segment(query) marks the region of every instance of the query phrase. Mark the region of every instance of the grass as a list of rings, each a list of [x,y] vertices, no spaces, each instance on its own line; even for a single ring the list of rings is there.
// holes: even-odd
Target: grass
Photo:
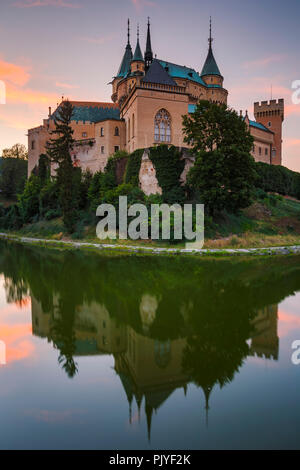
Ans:
[[[238,215],[223,213],[214,219],[207,218],[205,222],[205,243],[204,248],[224,249],[229,248],[258,248],[274,246],[300,245],[300,202],[272,194],[266,194],[264,198],[256,200],[250,207],[244,210]],[[71,236],[64,233],[62,218],[49,221],[40,221],[36,223],[27,225],[15,234],[35,238],[46,238],[56,240],[65,240],[80,241],[92,243],[100,243],[100,240],[96,237],[95,226],[86,225]],[[175,244],[148,240],[117,240],[103,240],[101,243],[116,244],[125,246],[140,245],[152,247],[185,248],[185,242]]]

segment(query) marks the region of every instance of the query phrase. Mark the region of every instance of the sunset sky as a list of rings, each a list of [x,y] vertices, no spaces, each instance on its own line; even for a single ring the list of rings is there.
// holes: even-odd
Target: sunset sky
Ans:
[[[63,95],[75,100],[98,101],[110,101],[111,87],[108,83],[117,72],[126,44],[126,19],[131,18],[131,44],[135,49],[136,39],[136,24],[140,24],[141,46],[145,48],[147,15],[151,17],[153,49],[158,58],[192,67],[200,72],[207,54],[208,42],[209,15],[213,18],[214,53],[221,72],[225,79],[224,85],[229,91],[229,105],[238,110],[247,110],[252,115],[254,101],[269,100],[273,89],[273,98],[284,98],[286,109],[284,128],[283,164],[300,172],[300,105],[292,104],[292,82],[300,79],[300,49],[299,30],[300,0],[253,0],[249,2],[238,0],[217,0],[213,2],[196,0],[0,0],[0,80],[5,81],[7,91],[6,104],[0,104],[0,150],[18,142],[27,144],[26,129],[40,125],[47,116],[49,106],[55,107]]]

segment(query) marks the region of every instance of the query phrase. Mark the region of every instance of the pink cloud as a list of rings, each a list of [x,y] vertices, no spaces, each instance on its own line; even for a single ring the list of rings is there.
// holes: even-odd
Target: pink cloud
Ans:
[[[284,56],[282,55],[273,55],[271,56],[259,59],[252,61],[245,62],[243,65],[243,68],[247,69],[261,67],[265,67],[271,64],[272,63],[274,63],[282,61],[284,58]]]
[[[66,83],[56,82],[55,86],[59,88],[70,89],[75,89],[79,88],[79,86]]]
[[[294,138],[286,138],[285,140],[285,144],[288,148],[289,147],[299,146],[300,149],[300,139]],[[300,156],[300,151],[299,154]]]
[[[70,1],[58,0],[21,0],[13,4],[15,6],[21,8],[26,8],[39,7],[50,6],[68,8],[80,8],[81,6]]]
[[[100,45],[111,41],[112,40],[116,37],[116,34],[113,34],[109,35],[96,38],[90,37],[81,37],[80,39],[87,42],[94,44],[100,44]]]
[[[1,338],[6,344],[6,360],[8,365],[16,361],[22,360],[27,358],[33,355],[35,350],[32,341],[31,343],[32,329],[32,324],[20,324],[16,325],[0,324]]]
[[[132,4],[134,5],[137,10],[141,10],[142,7],[153,7],[158,5],[154,2],[150,0],[131,0]]]
[[[297,331],[300,327],[300,319],[298,316],[284,312],[285,311],[279,311],[278,318],[279,319],[278,332],[279,337],[282,338],[287,335],[291,332],[293,332]]]
[[[28,71],[28,68],[24,67],[11,63],[5,61],[0,59],[0,79],[2,80],[11,82],[13,84],[18,86],[22,86],[26,84],[30,78],[30,75]]]

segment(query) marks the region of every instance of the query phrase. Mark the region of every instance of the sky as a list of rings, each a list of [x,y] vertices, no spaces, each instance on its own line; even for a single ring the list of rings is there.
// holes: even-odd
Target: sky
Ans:
[[[111,101],[111,87],[109,83],[118,70],[127,40],[127,17],[131,19],[131,45],[135,49],[137,22],[140,26],[140,44],[145,50],[147,16],[151,22],[153,52],[161,59],[192,67],[201,72],[208,48],[209,17],[212,15],[215,58],[224,77],[224,86],[229,92],[228,104],[236,110],[248,110],[249,115],[253,117],[253,102],[284,97],[286,110],[283,131],[283,165],[300,172],[300,104],[293,104],[292,98],[293,94],[292,83],[298,80],[300,89],[300,39],[299,32],[300,0],[254,0],[250,2],[238,0],[217,0],[212,1],[189,0],[0,0],[0,152],[18,142],[27,144],[27,129],[41,125],[43,119],[47,118],[49,105],[54,109],[63,96],[73,100],[96,101]],[[1,91],[4,82],[6,90],[6,104],[1,104]]]

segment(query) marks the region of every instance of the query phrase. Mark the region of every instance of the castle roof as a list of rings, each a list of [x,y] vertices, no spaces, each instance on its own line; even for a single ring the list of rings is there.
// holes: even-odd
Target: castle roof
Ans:
[[[166,70],[162,65],[160,61],[156,59],[154,59],[145,76],[142,81],[148,83],[164,84],[166,85],[177,86],[177,84]]]
[[[114,103],[96,102],[70,101],[74,108],[72,116],[72,121],[85,121],[94,123],[108,119],[120,120],[120,111],[118,105]],[[59,111],[60,105],[52,115],[51,118],[54,119]]]
[[[213,75],[222,76],[219,69],[215,59],[213,53],[211,45],[210,45],[207,57],[201,73],[201,76]]]
[[[252,127],[254,127],[267,132],[272,133],[274,132],[272,131],[266,127],[262,124],[258,122],[251,120],[249,120],[249,125]]]
[[[182,78],[194,81],[204,86],[206,86],[205,82],[203,80],[199,74],[198,72],[197,72],[192,68],[164,61],[165,60],[159,60],[160,64],[165,68],[169,75],[170,76],[176,78]]]
[[[137,39],[137,43],[134,55],[132,61],[144,61],[143,55],[141,51],[139,40],[139,30],[138,28]]]
[[[219,69],[213,54],[212,47],[213,38],[212,37],[212,30],[211,17],[210,19],[210,24],[209,45],[209,49],[208,54],[201,73],[201,76],[213,75],[222,76]]]
[[[147,34],[146,48],[145,55],[145,61],[148,61],[152,62],[153,60],[153,55],[151,42],[150,23],[150,19],[148,16]]]
[[[117,77],[123,78],[127,76],[127,75],[130,71],[130,65],[133,55],[132,56],[132,51],[130,43],[130,35],[129,22],[129,18],[128,21],[128,39],[124,55],[117,74]]]

